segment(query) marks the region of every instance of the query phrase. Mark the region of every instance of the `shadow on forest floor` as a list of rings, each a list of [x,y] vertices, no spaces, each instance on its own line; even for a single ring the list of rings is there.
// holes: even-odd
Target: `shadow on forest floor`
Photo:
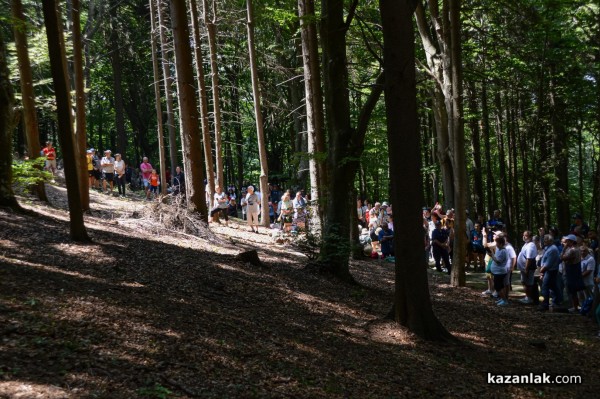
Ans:
[[[365,288],[351,286],[303,271],[303,258],[278,247],[275,252],[260,244],[265,269],[238,262],[234,255],[199,249],[185,239],[170,244],[101,220],[87,225],[94,242],[86,245],[69,242],[68,223],[50,215],[24,216],[0,212],[0,397],[16,397],[25,390],[47,398],[224,397],[479,397],[486,394],[495,397],[585,397],[597,392],[599,387],[597,351],[600,343],[593,340],[591,322],[580,316],[537,313],[530,307],[516,305],[500,309],[474,289],[449,287],[447,276],[430,273],[431,291],[435,313],[462,344],[452,345],[423,342],[393,323],[381,320],[391,306],[394,274],[392,263],[368,260],[352,262],[352,274]],[[582,385],[518,385],[496,386],[487,384],[487,373],[532,373],[582,374]]]

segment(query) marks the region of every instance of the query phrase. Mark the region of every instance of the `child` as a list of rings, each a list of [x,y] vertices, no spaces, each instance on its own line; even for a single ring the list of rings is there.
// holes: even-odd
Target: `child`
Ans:
[[[157,173],[156,169],[152,169],[152,171],[149,179],[150,187],[147,198],[148,200],[151,194],[152,193],[155,199],[157,198],[158,194],[158,188],[160,184],[160,179],[158,174]]]

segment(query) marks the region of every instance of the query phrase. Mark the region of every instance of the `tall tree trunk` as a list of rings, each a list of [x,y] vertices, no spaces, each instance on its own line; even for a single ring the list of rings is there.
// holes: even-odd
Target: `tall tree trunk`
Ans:
[[[160,167],[161,191],[162,196],[167,194],[166,173],[166,162],[163,129],[162,109],[161,104],[160,79],[160,75],[158,61],[157,37],[156,22],[156,13],[154,0],[149,0],[151,27],[151,42],[155,97],[155,106],[157,117],[157,129],[159,148]],[[172,173],[174,174],[176,170],[172,169]]]
[[[19,210],[21,209],[14,195],[12,188],[12,134],[15,126],[14,103],[14,95],[12,85],[9,74],[7,59],[7,53],[2,31],[0,31],[0,206],[4,207],[8,207],[14,210]]]
[[[202,131],[204,150],[204,157],[206,168],[206,174],[208,189],[209,207],[212,207],[212,198],[215,191],[215,177],[209,124],[208,117],[208,110],[206,88],[201,50],[200,35],[198,23],[198,14],[196,0],[189,0],[189,4],[191,12],[192,27],[193,33],[194,55],[197,82],[199,90],[200,110],[201,125]],[[221,186],[226,192],[226,189],[221,182]]]
[[[174,40],[177,79],[180,113],[180,130],[181,134],[186,178],[186,187],[188,206],[201,214],[205,222],[208,222],[208,217],[205,199],[205,192],[203,180],[205,179],[200,134],[198,107],[196,100],[194,80],[192,68],[192,55],[189,41],[190,35],[187,18],[187,10],[183,1],[171,1],[171,18]]]
[[[460,14],[461,0],[449,0],[450,39],[451,45],[451,90],[452,128],[451,132],[454,187],[455,221],[455,236],[453,261],[451,279],[452,285],[462,287],[466,285],[465,264],[467,243],[466,222],[467,196],[468,184],[467,178],[464,134],[462,76],[461,42],[460,33]]]
[[[163,76],[164,88],[167,110],[167,123],[169,142],[169,153],[170,157],[171,171],[174,172],[178,162],[177,149],[175,118],[172,89],[173,84],[173,80],[169,63],[169,59],[167,50],[166,23],[163,8],[163,0],[156,0],[159,25],[158,27],[159,31],[161,47],[161,55]]]
[[[83,70],[83,64],[81,22],[80,20],[81,10],[80,0],[72,0],[72,17],[73,67],[75,88],[76,122],[76,127],[75,131],[79,152],[77,155],[79,159],[79,185],[82,208],[85,212],[90,210],[89,182],[87,166],[86,147],[87,140],[86,125],[85,92]]]
[[[491,159],[491,130],[488,97],[488,84],[487,79],[484,79],[482,83],[482,91],[481,95],[482,103],[482,129],[484,140],[486,171],[486,193],[487,213],[486,218],[490,216],[493,211],[498,208],[497,195],[495,180],[493,176],[493,167]]]
[[[423,248],[423,230],[420,209],[423,203],[423,183],[421,173],[421,155],[417,122],[416,89],[414,62],[414,35],[411,15],[414,9],[414,0],[380,0],[380,4],[384,41],[385,97],[389,158],[392,180],[392,200],[394,204],[403,204],[394,212],[395,224],[403,226],[402,240],[397,237],[394,241],[396,257],[396,270],[394,304],[392,312],[393,318],[419,336],[428,340],[449,340],[451,336],[438,320],[433,312],[429,293],[427,272],[423,252],[417,248]]]
[[[260,176],[260,188],[262,197],[261,204],[261,222],[263,226],[268,227],[270,222],[269,216],[268,195],[269,197],[268,186],[268,170],[266,149],[263,126],[263,120],[261,110],[261,99],[255,51],[254,34],[254,25],[252,0],[247,0],[247,27],[249,54],[252,82],[257,133],[258,139],[258,146],[261,169]]]
[[[84,224],[79,187],[77,157],[77,143],[74,136],[71,114],[71,103],[65,51],[65,44],[61,25],[62,21],[57,2],[53,0],[43,0],[43,8],[49,52],[54,91],[56,96],[57,116],[59,127],[59,140],[62,148],[70,219],[70,238],[75,241],[89,241]]]
[[[13,18],[15,18],[14,29],[15,45],[18,59],[20,78],[21,93],[23,108],[23,116],[25,129],[25,133],[27,138],[27,149],[30,159],[38,158],[41,147],[39,139],[39,132],[35,101],[35,97],[31,67],[28,49],[28,45],[26,32],[27,23],[24,14],[21,0],[12,0],[12,7]],[[41,201],[48,202],[44,183],[41,182],[36,185],[36,194]],[[12,148],[12,143],[8,148]]]
[[[502,200],[500,208],[505,222],[506,229],[510,232],[512,227],[512,221],[509,217],[508,207],[510,200],[510,196],[508,186],[506,166],[506,155],[504,135],[504,128],[503,113],[501,97],[501,94],[498,90],[495,94],[496,120],[496,134],[498,146],[499,179],[501,188],[501,196]]]
[[[555,182],[556,204],[556,214],[559,230],[562,232],[568,232],[570,225],[569,192],[568,169],[568,151],[567,134],[563,120],[566,107],[561,97],[557,92],[554,67],[551,63],[550,80],[550,90],[549,95],[551,111],[551,118],[550,118],[554,148],[555,164],[554,170],[556,178]]]
[[[321,157],[323,148],[319,149],[319,142],[323,136],[323,112],[320,88],[320,73],[318,60],[317,39],[315,24],[314,0],[298,0],[298,5],[300,21],[304,77],[306,110],[310,184],[311,188],[311,201],[314,205],[310,223],[312,231],[319,235],[322,228],[322,205],[320,201],[320,189],[324,180],[321,176],[324,172]],[[360,191],[364,193],[364,187]]]
[[[326,269],[342,280],[352,280],[348,264],[351,245],[350,226],[354,221],[356,212],[348,199],[352,194],[354,180],[364,148],[364,139],[371,114],[383,90],[384,75],[380,74],[372,89],[371,93],[360,112],[357,128],[351,127],[346,49],[346,32],[350,21],[344,21],[344,11],[343,2],[338,0],[322,0],[322,31],[323,63],[326,110],[329,136],[327,178],[328,183],[327,188],[328,192],[323,233],[324,239],[321,246],[320,261]]]
[[[110,16],[111,16],[110,37],[111,48],[110,57],[113,75],[114,104],[115,118],[115,124],[117,131],[118,143],[118,147],[117,151],[121,153],[126,160],[127,142],[127,138],[125,130],[124,109],[122,83],[122,64],[120,51],[119,34],[119,30],[117,17],[120,0],[112,0]]]
[[[431,20],[435,27],[435,39],[429,32],[424,9],[422,4],[418,1],[415,15],[418,29],[425,52],[429,73],[435,80],[434,87],[430,90],[433,102],[433,111],[437,136],[437,150],[436,154],[441,168],[444,197],[444,208],[454,207],[454,173],[452,160],[450,154],[450,129],[452,115],[448,113],[450,99],[447,92],[451,84],[450,75],[450,46],[449,39],[450,32],[444,30],[440,19],[437,1],[432,1],[429,5]],[[443,37],[444,32],[448,38]]]
[[[217,12],[215,0],[212,1],[213,18],[209,18],[207,0],[203,0],[204,21],[206,26],[209,46],[210,58],[213,105],[214,130],[215,134],[215,158],[217,177],[218,182],[221,186],[225,185],[223,169],[222,144],[221,113],[220,104],[219,81],[217,57],[217,33],[216,16]]]
[[[482,172],[481,149],[481,134],[479,120],[475,115],[478,115],[478,107],[476,97],[475,85],[471,82],[468,86],[470,112],[472,116],[469,123],[472,135],[471,140],[472,158],[473,162],[472,166],[473,174],[474,198],[476,214],[474,215],[484,214],[483,202],[484,198]]]

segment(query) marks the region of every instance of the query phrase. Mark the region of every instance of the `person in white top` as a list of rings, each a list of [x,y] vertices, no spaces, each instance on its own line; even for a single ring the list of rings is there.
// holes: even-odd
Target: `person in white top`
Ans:
[[[114,185],[114,165],[115,159],[111,155],[111,150],[106,150],[100,164],[102,170],[103,180],[103,191],[107,194],[112,193]],[[110,184],[110,193],[106,187],[108,181]]]
[[[532,240],[532,235],[531,231],[523,231],[523,238],[524,244],[517,258],[517,266],[520,271],[521,277],[521,281],[525,289],[526,297],[520,300],[521,303],[528,304],[535,303],[537,298],[532,298],[533,295],[534,275],[536,268],[536,264],[537,248],[535,244]]]
[[[125,193],[126,175],[125,176],[126,169],[126,165],[120,154],[115,154],[114,169],[117,186],[120,197],[125,197]]]
[[[258,220],[260,200],[259,196],[255,192],[253,186],[248,186],[247,193],[245,198],[247,206],[246,213],[247,211],[247,222],[251,232],[252,231],[258,233]]]
[[[218,184],[215,188],[213,207],[210,212],[211,219],[214,223],[214,215],[219,212],[224,216],[225,222],[226,227],[228,227],[228,217],[227,208],[229,207],[229,203],[227,195]]]

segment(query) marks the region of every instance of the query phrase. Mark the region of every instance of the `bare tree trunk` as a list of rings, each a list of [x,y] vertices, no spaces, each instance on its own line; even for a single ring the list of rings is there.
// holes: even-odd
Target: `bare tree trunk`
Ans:
[[[59,124],[58,135],[63,152],[65,176],[67,187],[67,193],[70,217],[70,237],[75,241],[90,241],[84,224],[79,187],[77,158],[77,144],[75,140],[71,115],[71,102],[65,52],[65,44],[61,26],[61,21],[59,9],[55,0],[43,0],[43,9],[47,35],[53,84],[56,97],[58,124]]]
[[[193,33],[194,55],[197,82],[199,90],[200,110],[200,114],[202,131],[204,150],[204,157],[206,168],[206,175],[208,188],[209,208],[212,207],[212,198],[215,191],[215,177],[209,124],[208,119],[208,110],[206,88],[201,50],[200,35],[198,23],[198,14],[196,0],[189,0],[189,4],[191,12],[192,27]],[[227,189],[223,187],[224,191]]]
[[[208,222],[208,217],[205,199],[205,193],[203,181],[205,177],[204,172],[201,142],[200,137],[199,116],[195,93],[191,51],[189,40],[190,34],[188,27],[187,12],[184,1],[171,1],[171,18],[174,40],[177,79],[180,113],[180,130],[181,134],[186,177],[186,187],[188,206],[201,214],[205,222]]]
[[[207,0],[203,0],[204,21],[206,26],[209,46],[211,71],[212,92],[213,100],[213,111],[215,138],[215,151],[216,155],[215,159],[218,184],[225,186],[222,152],[222,138],[220,101],[218,68],[217,59],[217,33],[216,18],[217,12],[215,0],[212,1],[213,17],[212,19],[209,18]]]
[[[175,117],[172,91],[173,79],[171,73],[167,49],[166,24],[162,6],[163,0],[156,0],[157,4],[157,10],[159,25],[158,27],[159,31],[161,47],[161,54],[164,88],[167,110],[167,122],[169,141],[169,150],[171,169],[173,176],[176,167],[178,158],[177,151]]]
[[[433,313],[428,286],[426,266],[423,251],[418,249],[424,247],[424,234],[420,212],[423,201],[423,185],[421,173],[421,157],[417,119],[415,69],[414,71],[414,35],[411,15],[414,9],[414,2],[410,0],[380,0],[380,6],[384,39],[385,96],[390,168],[392,179],[392,200],[394,204],[403,204],[394,213],[395,223],[405,227],[401,239],[394,239],[396,259],[396,270],[394,304],[392,312],[393,318],[416,334],[425,339],[438,341],[452,338]]]
[[[270,222],[269,216],[268,197],[268,170],[266,150],[263,127],[263,120],[261,110],[261,99],[255,51],[253,9],[252,0],[247,0],[247,25],[249,54],[251,71],[255,113],[258,142],[259,156],[261,168],[260,179],[260,189],[262,198],[261,203],[261,222],[263,226],[268,227]]]
[[[8,207],[14,210],[21,210],[12,190],[12,135],[15,125],[15,117],[13,109],[14,105],[14,95],[9,73],[7,61],[7,53],[2,32],[0,30],[0,206],[4,207]]]
[[[481,134],[479,120],[473,116],[470,120],[470,129],[472,133],[471,142],[471,147],[473,154],[473,163],[472,167],[473,173],[474,188],[475,216],[479,214],[484,215],[483,202],[484,198],[483,189],[481,150]],[[471,83],[469,86],[469,103],[470,113],[473,115],[477,115],[477,105],[475,85]]]
[[[320,74],[318,66],[317,38],[315,25],[314,0],[298,0],[299,15],[300,19],[304,73],[308,149],[309,159],[309,171],[311,191],[311,201],[314,206],[312,210],[310,223],[312,231],[320,235],[322,227],[322,205],[320,201],[320,189],[324,180],[320,174],[324,174],[320,152],[324,149],[318,149],[319,136],[323,137],[323,115],[322,102],[317,98],[320,94]],[[319,93],[315,93],[316,86],[315,81],[319,84]]]
[[[114,102],[115,118],[115,123],[117,131],[118,143],[117,151],[122,153],[123,157],[126,158],[127,142],[127,138],[125,130],[124,109],[122,83],[122,66],[119,39],[119,31],[117,17],[118,9],[120,2],[117,0],[112,0],[110,16],[111,24],[110,40],[111,44],[110,58],[112,67],[113,77]]]
[[[149,0],[150,11],[151,29],[150,35],[151,40],[153,71],[155,95],[155,106],[157,117],[157,129],[159,148],[160,168],[161,190],[162,195],[167,195],[166,167],[165,169],[166,162],[163,132],[163,126],[161,100],[160,85],[160,75],[158,62],[158,58],[156,20],[156,12],[154,2],[154,0]],[[174,168],[171,172],[175,173]]]
[[[87,166],[86,147],[87,138],[86,127],[86,113],[85,104],[86,100],[84,83],[81,24],[80,18],[81,10],[80,0],[72,0],[72,19],[73,23],[72,27],[73,57],[73,67],[75,84],[76,126],[76,138],[79,149],[79,153],[77,155],[79,159],[79,184],[82,208],[85,212],[90,210],[89,182]]]
[[[462,287],[466,286],[465,266],[467,242],[466,223],[467,194],[468,184],[467,178],[464,134],[462,76],[461,42],[460,33],[460,14],[461,0],[449,0],[449,5],[451,74],[451,90],[452,128],[451,132],[452,144],[452,155],[454,175],[454,180],[455,226],[455,238],[453,252],[454,252],[451,279],[452,285]]]
[[[26,31],[26,23],[21,0],[12,0],[12,12],[15,19],[14,27],[15,45],[17,53],[19,68],[21,92],[23,108],[23,116],[26,136],[27,138],[27,149],[30,159],[38,158],[41,147],[39,139],[39,130],[35,102],[35,97],[31,67],[28,49],[28,45]],[[36,194],[41,201],[48,201],[44,183],[41,182],[36,185]],[[8,148],[12,148],[11,144]]]
[[[549,96],[550,100],[552,137],[554,145],[555,166],[554,171],[556,178],[555,184],[556,200],[556,218],[558,222],[559,232],[568,232],[570,224],[569,193],[568,168],[568,160],[567,133],[562,119],[566,108],[562,99],[556,92],[554,79],[550,79],[550,91]],[[550,76],[554,76],[554,70],[551,70]],[[553,64],[550,69],[554,69]]]

